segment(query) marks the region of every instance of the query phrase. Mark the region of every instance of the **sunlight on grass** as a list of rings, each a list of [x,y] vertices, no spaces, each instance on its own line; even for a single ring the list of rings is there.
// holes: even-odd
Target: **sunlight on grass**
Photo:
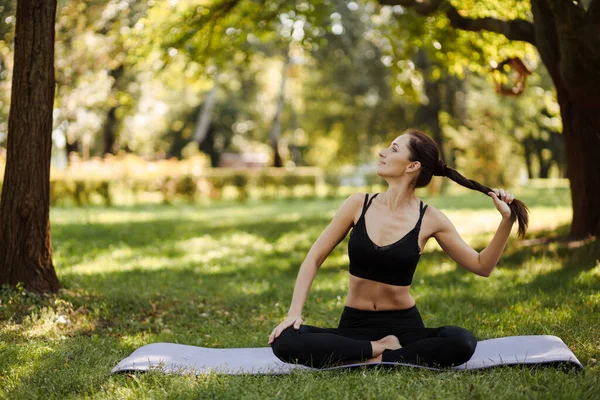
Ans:
[[[347,244],[345,244],[344,248],[343,252],[332,253],[323,263],[321,268],[326,268],[333,267],[347,269],[345,268],[349,263],[349,258],[347,252],[345,248],[347,248]]]
[[[207,222],[208,224],[229,225],[259,218],[268,218],[272,220],[281,222],[290,221],[295,221],[308,214],[326,214],[330,212],[322,209],[322,203],[342,204],[339,200],[319,200],[316,205],[293,202],[279,203],[261,202],[256,204],[240,205],[242,204],[224,205],[217,204],[208,206],[200,205],[180,205],[168,207],[155,205],[109,209],[90,207],[79,208],[75,213],[72,208],[63,208],[57,207],[51,208],[51,218],[52,224],[67,224],[72,223],[95,224],[107,224],[120,223],[124,221],[133,222],[144,222],[162,220],[184,219],[193,222]],[[281,211],[273,214],[273,203]],[[295,204],[302,204],[302,212],[298,212],[299,207]]]
[[[600,292],[588,295],[585,299],[585,305],[592,308],[597,310],[600,309]]]
[[[228,260],[227,264],[237,268],[254,264],[256,256],[272,250],[274,246],[258,236],[244,233],[235,233],[223,236],[217,239],[207,235],[174,242],[168,256],[162,255],[164,248],[148,248],[143,252],[146,256],[140,256],[139,249],[134,249],[129,247],[115,248],[101,254],[90,262],[80,264],[70,267],[68,272],[78,274],[105,273],[113,271],[124,271],[140,269],[146,270],[169,268],[178,268],[192,266],[200,267],[205,273],[215,273],[223,270],[222,260]]]
[[[26,328],[25,334],[30,338],[37,337],[41,337],[49,339],[57,339],[64,338],[61,331],[61,325],[65,325],[69,322],[62,309],[55,310],[50,308],[45,307],[33,313],[25,318],[22,326]]]
[[[577,277],[575,281],[579,283],[587,283],[596,282],[596,283],[600,281],[600,260],[596,260],[596,266],[593,268],[587,271],[582,271]]]
[[[124,335],[119,338],[119,342],[128,347],[133,348],[137,348],[155,340],[156,335],[152,334],[148,332],[141,332],[131,335]]]
[[[501,221],[501,217],[496,210],[487,210],[483,211],[477,210],[479,211],[471,211],[467,212],[463,211],[443,211],[445,213],[461,235],[466,234],[472,234],[478,232],[485,232],[495,230]]]
[[[245,282],[238,286],[239,290],[243,293],[247,295],[259,295],[266,291],[270,289],[270,282],[265,280],[258,282]]]
[[[116,257],[112,257],[112,254],[104,254],[97,257],[92,261],[73,266],[69,268],[67,273],[72,274],[105,274],[117,271],[134,271],[144,269],[148,270],[169,268],[177,265],[173,258],[168,257],[146,256],[148,257],[138,256],[124,257],[127,253],[134,254],[131,250],[125,249],[118,252],[120,256],[125,258],[120,260]]]
[[[294,231],[281,235],[277,241],[275,245],[277,250],[283,252],[288,252],[293,251],[300,246],[304,248],[310,247],[314,239],[315,231],[304,231],[298,232]]]
[[[276,222],[284,222],[297,221],[301,219],[302,218],[302,214],[297,212],[292,212],[294,213],[290,213],[282,214],[274,216],[273,221]]]
[[[512,274],[516,280],[516,282],[523,283],[527,283],[537,279],[540,275],[544,275],[554,271],[560,270],[563,267],[560,259],[544,256],[540,258],[528,260],[514,272]]]
[[[495,209],[485,210],[475,210],[463,211],[446,210],[442,209],[455,226],[460,234],[472,234],[480,232],[484,232],[495,231],[501,220],[501,217]],[[530,207],[529,231],[548,230],[553,230],[560,226],[570,222],[572,215],[572,211],[568,208],[544,208]],[[517,229],[516,224],[513,228],[513,234]]]
[[[317,278],[315,280],[312,287],[314,288],[316,292],[322,291],[336,293],[344,293],[346,289],[348,284],[347,279],[347,273],[341,271],[332,278],[326,280]]]
[[[564,207],[560,208],[545,208],[531,207],[530,210],[529,229],[532,231],[543,230],[554,230],[560,226],[570,223],[572,216],[572,209]]]
[[[455,263],[443,262],[438,266],[431,269],[428,275],[433,277],[437,275],[440,275],[448,273],[455,271],[457,267]]]

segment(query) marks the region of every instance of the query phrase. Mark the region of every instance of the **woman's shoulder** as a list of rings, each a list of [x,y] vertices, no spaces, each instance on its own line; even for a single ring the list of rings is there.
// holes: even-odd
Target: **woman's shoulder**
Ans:
[[[429,204],[428,203],[423,223],[429,225],[432,229],[434,231],[440,230],[452,224],[450,220],[444,212]]]
[[[364,201],[366,193],[362,192],[355,192],[347,197],[340,206],[340,208],[350,208],[354,209],[360,205],[362,208],[362,205]]]
[[[349,195],[339,207],[334,216],[334,220],[340,220],[347,221],[349,226],[353,226],[355,220],[359,214],[361,209],[362,209],[365,195],[365,193],[357,192]]]
[[[354,203],[358,203],[362,204],[365,200],[367,193],[363,192],[355,192],[347,197],[346,201],[348,201]],[[368,193],[369,197],[373,195]]]
[[[365,203],[365,199],[366,193],[364,192],[355,192],[347,197],[343,203],[340,207],[341,210],[345,210],[352,213],[356,213],[360,211]]]
[[[425,202],[421,200],[423,203],[423,207],[426,207],[426,211],[425,215],[427,215],[428,219],[437,219],[445,217],[445,215],[443,212],[432,205]]]

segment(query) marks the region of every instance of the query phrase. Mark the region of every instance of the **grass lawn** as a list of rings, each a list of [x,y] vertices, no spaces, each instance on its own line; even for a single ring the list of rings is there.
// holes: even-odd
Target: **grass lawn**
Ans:
[[[412,292],[427,326],[458,325],[471,329],[480,340],[509,335],[552,334],[562,338],[586,367],[582,372],[566,372],[553,368],[509,367],[469,372],[435,372],[406,369],[296,373],[286,376],[167,376],[157,373],[111,376],[110,369],[141,345],[162,341],[209,347],[266,347],[269,333],[287,313],[297,270],[312,243],[325,227],[343,198],[294,201],[266,201],[237,204],[146,206],[106,208],[52,208],[51,213],[54,260],[63,288],[58,295],[40,298],[20,290],[3,290],[0,294],[0,398],[260,398],[549,398],[600,399],[600,270],[598,241],[577,245],[561,242],[518,241],[515,227],[505,254],[490,278],[482,278],[461,269],[430,240],[413,281]],[[347,238],[329,257],[317,275],[305,308],[305,323],[322,326],[335,326],[343,307],[347,288]],[[487,197],[472,193],[424,199],[446,212],[466,241],[481,251],[501,218]],[[565,234],[571,214],[566,188],[530,189],[515,192],[531,207],[531,228],[527,239]]]

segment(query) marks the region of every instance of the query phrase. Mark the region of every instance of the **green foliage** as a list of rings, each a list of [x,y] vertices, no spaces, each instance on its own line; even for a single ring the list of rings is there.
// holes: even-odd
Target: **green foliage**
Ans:
[[[401,62],[412,58],[417,50],[424,49],[449,72],[463,78],[468,70],[486,76],[493,62],[498,63],[512,56],[527,57],[530,62],[537,63],[538,57],[534,47],[528,43],[511,41],[502,35],[485,31],[473,32],[452,28],[442,6],[437,13],[427,17],[419,16],[413,8],[389,7],[383,13],[378,27],[391,43],[389,54],[394,58],[389,63],[401,69]],[[453,0],[452,5],[456,7],[461,15],[470,18],[478,18],[491,17],[503,20],[517,19],[532,20],[530,2],[514,0],[487,0],[483,1],[463,0]],[[440,73],[433,70],[434,77]]]
[[[53,156],[58,166],[65,158],[65,141],[77,147],[83,158],[103,155],[105,127],[113,125],[117,147],[150,158],[183,157],[183,149],[189,146],[207,93],[216,85],[217,101],[210,133],[201,146],[216,165],[221,152],[270,152],[269,136],[278,95],[283,59],[290,56],[279,149],[288,164],[319,166],[324,169],[373,162],[377,147],[413,124],[426,131],[437,122],[434,114],[421,121],[416,116],[421,108],[431,102],[426,92],[426,82],[438,82],[447,99],[445,131],[471,135],[470,142],[477,143],[483,133],[476,127],[484,118],[467,126],[460,115],[460,106],[453,103],[449,81],[452,76],[489,76],[489,64],[514,55],[525,57],[534,68],[538,63],[532,45],[508,42],[503,36],[487,32],[473,33],[451,28],[443,11],[424,19],[409,8],[379,6],[377,1],[256,1],[248,0],[112,1],[60,2],[57,17],[57,41],[56,48],[58,88],[54,126],[55,147]],[[542,74],[530,77],[530,86],[519,99],[497,100],[484,116],[514,120],[512,126],[493,124],[504,145],[517,150],[509,154],[504,148],[488,156],[519,166],[527,154],[532,154],[534,174],[553,163],[564,176],[559,118],[551,82]],[[468,17],[531,18],[530,3],[513,0],[456,0],[451,3]],[[6,39],[0,43],[0,94],[4,96],[0,112],[0,146],[5,133],[10,91],[12,28],[8,21],[0,31]],[[478,97],[481,92],[495,98],[490,79],[478,84],[467,82],[456,94]],[[420,52],[425,52],[432,67],[423,69],[416,60]],[[4,2],[6,21],[14,14],[13,3]],[[165,183],[165,197],[174,197],[176,190]],[[224,186],[217,184],[213,193],[219,193]]]
[[[322,173],[319,169],[304,167],[289,171],[272,168],[259,171],[230,169],[208,170],[200,174],[175,173],[166,176],[144,177],[123,176],[110,179],[98,177],[76,178],[67,175],[53,178],[50,185],[50,205],[64,205],[73,204],[78,206],[94,204],[102,204],[106,205],[130,203],[132,195],[135,203],[154,202],[153,193],[160,193],[163,203],[168,204],[181,200],[193,203],[204,198],[218,200],[224,197],[226,188],[234,188],[236,200],[244,201],[252,197],[256,198],[281,197],[290,197],[317,196],[317,188],[322,186]]]
[[[543,68],[530,77],[528,87],[525,93],[516,98],[499,97],[483,78],[473,75],[468,78],[461,94],[464,99],[461,106],[464,109],[455,116],[445,112],[440,115],[440,122],[448,140],[447,144],[459,172],[470,178],[491,186],[516,184],[519,178],[532,178],[541,175],[532,173],[530,152],[541,160],[544,154],[560,173],[567,167],[564,157],[564,145],[560,131],[560,117],[555,95],[549,88],[548,76]],[[535,173],[541,169],[536,167]]]
[[[519,151],[516,145],[508,141],[498,140],[499,133],[492,127],[476,126],[472,129],[462,127],[457,131],[450,132],[450,139],[453,143],[456,169],[467,178],[477,181],[489,187],[503,187],[515,185],[518,181],[519,171],[523,170],[523,164],[516,162],[514,155]]]
[[[502,336],[547,334],[562,337],[586,368],[577,374],[550,367],[510,367],[474,372],[434,372],[409,369],[297,373],[287,376],[181,376],[156,373],[110,375],[109,370],[139,347],[149,343],[168,342],[216,348],[263,347],[272,328],[285,316],[299,267],[313,242],[327,225],[343,199],[300,201],[270,201],[253,204],[218,204],[202,207],[188,205],[105,208],[52,208],[51,217],[55,268],[64,287],[58,295],[43,297],[5,288],[0,291],[0,397],[5,398],[260,398],[311,398],[317,393],[323,398],[397,398],[399,393],[408,398],[597,398],[600,394],[597,327],[600,304],[600,267],[594,253],[596,241],[574,247],[562,242],[539,243],[539,237],[551,237],[563,232],[570,213],[568,189],[562,180],[557,197],[544,188],[528,187],[525,194],[535,227],[525,243],[511,237],[502,259],[489,279],[478,277],[458,267],[450,258],[429,242],[417,270],[412,291],[427,326],[458,325],[471,329],[479,340]],[[306,323],[321,326],[335,326],[343,307],[347,288],[347,238],[333,251],[319,271],[309,295],[304,314]],[[444,210],[470,244],[480,251],[489,241],[496,224],[481,223],[499,217],[487,196],[470,193],[424,200]]]
[[[115,183],[110,181],[104,180],[99,181],[93,179],[89,180],[73,179],[53,179],[50,183],[50,204],[52,205],[68,203],[80,206],[92,204],[98,201],[105,205],[109,206],[113,204],[113,196],[111,192],[111,187]]]
[[[196,180],[193,176],[189,175],[185,175],[178,180],[176,184],[176,190],[175,188],[176,193],[181,194],[186,197],[192,203],[196,194],[198,185]]]
[[[474,89],[467,93],[466,107],[468,117],[454,129],[451,122],[447,124],[445,129],[457,170],[465,176],[490,187],[509,186],[516,184],[520,174],[524,169],[524,159],[521,155],[517,140],[512,134],[514,127],[511,122],[511,109],[507,107],[499,107],[500,99],[493,95],[493,91],[485,88],[485,83],[474,77],[470,86]]]

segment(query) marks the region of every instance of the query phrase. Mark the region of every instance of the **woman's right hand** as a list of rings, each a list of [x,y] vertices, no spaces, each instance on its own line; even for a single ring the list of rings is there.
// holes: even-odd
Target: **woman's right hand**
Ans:
[[[294,329],[298,330],[303,321],[302,317],[299,315],[294,316],[289,316],[274,329],[269,337],[269,344],[273,343],[274,341],[284,330],[293,325]]]

